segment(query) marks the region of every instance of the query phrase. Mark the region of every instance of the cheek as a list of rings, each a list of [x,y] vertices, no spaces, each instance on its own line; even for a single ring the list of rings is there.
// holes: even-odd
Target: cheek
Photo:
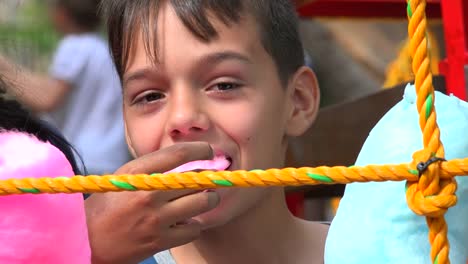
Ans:
[[[236,140],[240,144],[251,144],[262,138],[273,131],[277,131],[277,127],[281,118],[280,110],[267,104],[267,102],[256,102],[252,101],[247,103],[238,105],[229,109],[229,110],[219,114],[218,120],[225,120],[217,123],[223,124],[223,128],[229,136]]]
[[[255,132],[260,124],[256,114],[251,112],[245,111],[236,111],[227,115],[231,118],[226,118],[227,123],[225,121],[224,129],[229,135],[231,137],[236,141],[238,145],[244,145],[250,143],[252,138],[255,136]]]
[[[230,117],[222,129],[236,142],[240,151],[241,165],[242,169],[257,169],[272,166],[277,166],[281,159],[282,141],[283,143],[283,123],[281,107],[273,107],[270,105],[255,104],[250,107],[243,108],[242,111],[233,112],[228,115]]]
[[[136,117],[126,113],[125,118],[126,123],[128,136],[131,142],[129,142],[136,153],[138,157],[139,156],[145,155],[154,151],[158,150],[160,146],[160,140],[162,136],[162,127],[159,121],[154,117],[149,116],[147,117]]]

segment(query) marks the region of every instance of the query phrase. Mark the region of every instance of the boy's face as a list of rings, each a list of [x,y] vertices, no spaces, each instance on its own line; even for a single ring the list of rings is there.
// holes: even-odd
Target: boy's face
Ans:
[[[72,23],[69,16],[67,11],[64,7],[57,3],[49,5],[49,11],[48,9],[50,19],[57,32],[61,34],[65,34],[70,33],[72,27]]]
[[[185,27],[171,8],[167,6],[161,9],[158,20],[158,64],[154,65],[147,54],[141,37],[135,42],[129,62],[123,78],[124,86],[124,112],[128,142],[135,155],[140,156],[177,143],[187,141],[205,141],[210,143],[216,154],[226,156],[231,163],[227,170],[244,170],[278,168],[283,166],[287,136],[295,110],[294,96],[288,88],[282,86],[273,60],[263,47],[255,24],[251,18],[244,19],[240,24],[227,27],[221,23],[213,23],[219,34],[219,38],[207,43],[201,42]],[[271,189],[247,189],[234,188],[215,190],[221,194],[221,202],[218,208],[200,217],[200,221],[208,227],[221,225],[249,209],[267,194]]]

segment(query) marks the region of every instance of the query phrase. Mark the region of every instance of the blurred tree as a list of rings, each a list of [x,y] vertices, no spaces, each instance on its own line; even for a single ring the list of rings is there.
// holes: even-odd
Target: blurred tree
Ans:
[[[47,5],[47,1],[39,0],[0,0],[0,4],[4,13],[9,13],[0,22],[0,52],[13,59],[17,62],[31,69],[38,71],[45,71],[50,60],[51,55],[58,41],[58,36],[53,27],[48,15]]]

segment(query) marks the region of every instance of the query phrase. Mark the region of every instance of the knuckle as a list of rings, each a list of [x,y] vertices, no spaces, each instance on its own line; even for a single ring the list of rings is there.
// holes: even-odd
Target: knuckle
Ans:
[[[151,226],[156,227],[157,227],[161,226],[162,222],[161,216],[158,214],[153,214],[150,219],[150,222]]]
[[[136,202],[137,206],[142,207],[147,207],[152,206],[153,202],[152,195],[151,197],[150,193],[143,192],[139,192],[138,199],[137,197]]]
[[[137,174],[142,173],[139,162],[138,162],[133,161],[126,164],[116,171],[116,174]]]

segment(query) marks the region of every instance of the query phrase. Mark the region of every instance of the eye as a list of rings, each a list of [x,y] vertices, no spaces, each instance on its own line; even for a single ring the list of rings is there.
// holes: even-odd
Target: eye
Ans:
[[[235,83],[229,82],[222,82],[214,85],[214,89],[221,91],[227,91],[236,89],[240,87],[241,85]]]
[[[222,77],[213,80],[207,87],[205,91],[212,96],[215,96],[212,98],[225,99],[229,99],[236,98],[241,95],[242,95],[244,90],[245,90],[246,84],[243,80],[239,78],[229,77]]]
[[[154,102],[162,99],[166,97],[165,96],[163,93],[155,91],[149,91],[143,93],[137,97],[136,98],[134,101],[134,103],[138,103],[145,104]]]

